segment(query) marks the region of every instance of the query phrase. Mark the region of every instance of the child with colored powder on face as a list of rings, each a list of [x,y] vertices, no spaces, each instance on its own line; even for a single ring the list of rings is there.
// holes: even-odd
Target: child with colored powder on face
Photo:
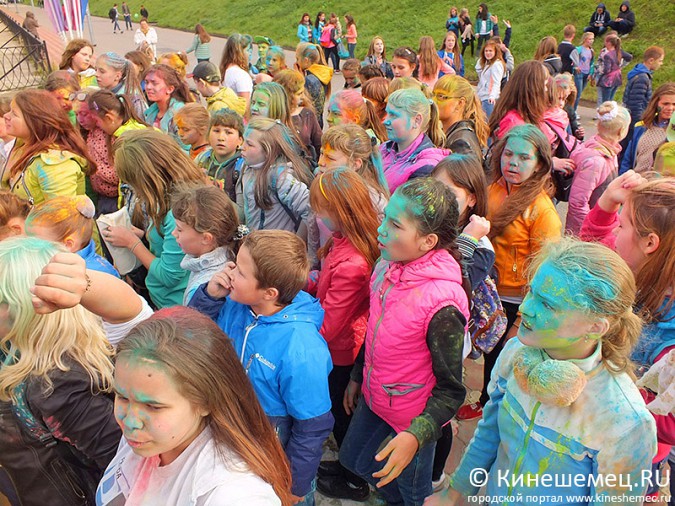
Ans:
[[[308,280],[309,266],[305,244],[289,231],[266,230],[253,232],[245,238],[238,252],[236,264],[230,263],[207,284],[197,290],[189,305],[212,317],[230,338],[266,414],[275,430],[289,460],[293,481],[291,492],[295,503],[314,505],[315,478],[322,454],[322,445],[334,426],[327,378],[331,370],[331,358],[325,341],[319,333],[323,320],[324,312],[318,301],[302,290]]]
[[[395,192],[396,188],[410,179],[428,176],[438,162],[451,153],[446,149],[438,148],[444,144],[444,134],[440,123],[436,104],[418,89],[410,88],[396,91],[389,96],[387,103],[384,124],[389,140],[380,145],[385,177],[391,193]]]
[[[356,172],[346,168],[338,168],[321,173],[313,182],[310,189],[310,202],[315,213],[332,235],[319,251],[319,258],[323,260],[322,270],[310,272],[307,292],[318,297],[325,312],[324,320],[320,332],[328,344],[333,363],[333,368],[328,378],[332,406],[331,410],[335,419],[333,433],[339,448],[343,442],[351,418],[344,409],[342,401],[356,357],[362,345],[366,330],[368,307],[369,281],[373,267],[380,255],[377,242],[377,229],[379,222],[375,209],[372,205],[368,186]],[[337,461],[323,463],[319,469],[318,490],[328,496],[363,501],[369,494],[369,487],[366,481],[343,468]]]
[[[364,128],[377,145],[387,140],[387,134],[385,129],[378,117],[376,108],[371,102],[367,100],[356,90],[341,90],[332,96],[329,103],[327,121],[330,126],[333,126],[341,124],[354,123]]]
[[[495,366],[489,386],[490,397],[472,440],[451,479],[449,491],[427,500],[427,505],[456,505],[462,496],[475,496],[479,489],[472,477],[477,469],[484,470],[488,496],[523,496],[527,505],[532,497],[565,498],[571,495],[596,497],[592,502],[614,502],[626,505],[643,501],[646,485],[645,474],[649,471],[656,448],[656,426],[634,383],[630,353],[640,334],[642,322],[633,311],[636,291],[633,275],[622,258],[603,245],[564,239],[546,245],[530,265],[529,290],[520,307],[522,318],[517,337],[507,343]],[[552,476],[574,476],[571,482],[552,482]],[[598,478],[621,475],[621,480],[613,482]],[[527,476],[541,478],[536,483]],[[509,479],[496,479],[506,473]]]
[[[497,289],[508,320],[504,333],[491,351],[484,354],[483,387],[479,401],[463,406],[458,413],[458,419],[470,419],[480,417],[488,399],[488,386],[494,365],[505,343],[519,324],[519,308],[527,282],[525,274],[530,257],[538,251],[545,242],[559,238],[562,231],[562,224],[549,195],[553,188],[550,175],[552,164],[550,145],[545,135],[536,126],[527,124],[512,128],[495,147],[492,162],[493,181],[488,190],[488,219],[491,225],[488,237],[495,248],[495,268],[497,272]]]
[[[210,281],[211,277],[222,270],[226,263],[234,260],[237,248],[235,243],[242,240],[248,229],[240,226],[235,206],[228,196],[218,188],[213,186],[204,186],[185,190],[173,196],[171,209],[177,226],[172,233],[185,256],[181,262],[181,268],[190,272],[182,304],[187,305],[199,286]]]
[[[444,425],[449,423],[466,396],[462,381],[462,353],[469,312],[467,293],[463,286],[460,256],[456,252],[457,224],[459,217],[457,201],[451,190],[432,178],[420,178],[405,183],[396,190],[385,210],[385,217],[378,230],[378,241],[381,255],[370,281],[370,307],[363,356],[358,356],[344,398],[345,411],[353,416],[340,451],[340,463],[378,489],[388,504],[421,504],[432,492],[431,483],[435,444]],[[356,404],[356,397],[361,389],[364,397]],[[382,448],[383,442],[390,437],[390,441]]]
[[[63,244],[69,252],[76,253],[85,260],[87,268],[103,272],[118,277],[119,273],[106,259],[96,254],[94,241],[92,237],[95,223],[94,221],[95,209],[93,202],[86,196],[69,197],[61,196],[55,197],[33,207],[26,220],[25,228],[27,235]]]
[[[637,287],[636,310],[643,318],[645,325],[631,358],[637,366],[637,373],[639,377],[656,365],[663,366],[662,361],[675,346],[675,268],[673,264],[675,236],[675,177],[666,177],[648,181],[631,170],[612,181],[585,218],[579,236],[585,240],[599,241],[613,249],[625,260],[633,273]],[[665,415],[655,414],[658,438],[658,451],[653,461],[653,471],[658,470],[669,454],[671,445],[675,443],[675,416],[670,413]],[[654,400],[654,393],[643,389],[642,394],[647,402]],[[658,495],[658,484],[654,480],[647,494]]]
[[[210,147],[195,158],[195,163],[205,171],[207,176],[213,181],[215,185],[225,192],[233,202],[237,201],[235,187],[241,175],[242,161],[240,148],[243,142],[244,127],[242,117],[231,109],[222,109],[211,116],[208,138]]]
[[[207,139],[207,135],[210,119],[209,113],[205,107],[200,104],[192,103],[186,105],[175,113],[174,117],[178,131],[178,135],[182,143],[189,146],[189,155],[192,160],[209,149],[209,143]]]

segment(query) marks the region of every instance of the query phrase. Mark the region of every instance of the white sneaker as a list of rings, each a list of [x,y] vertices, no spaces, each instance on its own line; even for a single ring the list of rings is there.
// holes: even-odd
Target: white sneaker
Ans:
[[[447,487],[448,483],[447,482],[447,475],[444,473],[442,473],[440,478],[436,481],[432,481],[432,486],[434,494],[443,490]]]

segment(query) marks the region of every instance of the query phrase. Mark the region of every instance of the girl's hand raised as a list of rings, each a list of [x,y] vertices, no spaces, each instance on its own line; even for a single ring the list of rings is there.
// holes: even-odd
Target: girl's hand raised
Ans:
[[[236,267],[235,262],[227,262],[223,270],[217,273],[212,277],[207,286],[206,291],[209,296],[216,299],[221,299],[228,296],[232,288],[232,284],[233,272]]]
[[[597,203],[603,211],[610,213],[617,212],[621,206],[626,200],[631,191],[636,187],[648,181],[638,173],[634,172],[632,169],[622,175],[616,178],[608,185],[606,189],[600,197]]]
[[[139,242],[139,237],[130,229],[118,226],[110,226],[105,228],[102,232],[103,237],[106,242],[111,245],[117,247],[130,248]]]
[[[395,437],[375,456],[375,460],[379,462],[387,459],[385,466],[379,471],[371,475],[375,478],[383,478],[375,485],[380,488],[396,479],[412,460],[419,448],[418,440],[413,434],[403,431]]]
[[[490,222],[486,218],[473,214],[475,215],[471,215],[469,223],[465,227],[462,232],[463,233],[472,237],[477,240],[479,240],[488,234],[490,230]]]
[[[85,292],[89,287],[89,281],[87,277],[85,261],[78,254],[63,252],[55,255],[43,269],[40,276],[35,280],[35,285],[31,290],[32,296],[32,303],[36,313],[41,314],[48,314],[60,309],[73,307],[80,303]]]

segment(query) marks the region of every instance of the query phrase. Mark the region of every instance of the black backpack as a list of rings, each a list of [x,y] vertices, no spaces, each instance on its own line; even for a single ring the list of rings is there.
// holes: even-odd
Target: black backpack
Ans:
[[[113,22],[116,17],[116,12],[115,8],[111,8],[109,11],[109,17]]]
[[[552,156],[563,159],[568,159],[579,143],[579,140],[565,131],[561,131],[556,127],[547,121],[545,122],[554,133],[558,139],[557,148],[552,152]],[[568,202],[569,196],[574,176],[574,171],[568,174],[552,169],[551,176],[556,189],[555,198],[559,201]]]

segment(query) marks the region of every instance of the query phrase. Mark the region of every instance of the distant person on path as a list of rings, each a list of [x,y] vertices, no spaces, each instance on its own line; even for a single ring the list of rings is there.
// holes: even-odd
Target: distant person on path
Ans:
[[[151,51],[151,58],[153,62],[156,60],[157,54],[157,46],[158,38],[156,30],[149,26],[148,20],[145,17],[140,20],[140,26],[137,30],[134,37],[134,42],[137,46],[137,50],[144,52],[150,56]]]
[[[475,35],[468,9],[462,7],[459,17],[459,22],[460,36],[462,43],[462,58],[466,49],[470,45],[471,47],[471,56],[474,57],[474,45]]]
[[[482,2],[479,6],[476,18],[476,23],[474,27],[474,31],[478,39],[478,44],[477,48],[480,53],[483,44],[492,36],[493,20],[486,4]]]
[[[196,24],[195,29],[195,36],[191,45],[186,51],[188,54],[194,51],[197,59],[198,63],[209,61],[211,56],[210,47],[210,43],[211,37],[201,24]]]
[[[149,19],[149,17],[148,10],[142,5],[140,6],[140,11],[139,11],[142,18]]]
[[[119,17],[119,12],[117,6],[117,4],[114,4],[112,8],[110,9],[109,14],[109,19],[110,17],[112,24],[113,22],[113,33],[116,34],[118,29],[122,34],[124,32],[121,29],[118,21]]]
[[[574,73],[575,85],[577,89],[577,94],[574,106],[575,110],[577,109],[581,95],[587,84],[589,77],[593,76],[594,72],[594,55],[593,44],[595,36],[592,32],[585,32],[582,36],[581,45],[576,48],[578,55],[578,65]]]
[[[353,17],[350,15],[346,15],[345,18],[347,29],[346,37],[347,41],[349,56],[350,60],[351,59],[355,58],[355,50],[357,42],[357,29]]]
[[[561,57],[562,68],[561,72],[564,73],[566,72],[574,75],[579,63],[579,54],[573,42],[576,34],[576,29],[574,25],[569,24],[564,27],[563,34],[563,39],[557,47],[557,54]]]
[[[35,14],[31,11],[27,11],[22,27],[25,29],[39,40],[40,38],[37,29],[40,25],[35,17]]]
[[[125,24],[125,29],[128,30],[132,30],[133,26],[131,18],[131,13],[129,8],[126,2],[122,2],[122,10],[124,18]]]
[[[606,36],[604,42],[604,47],[599,55],[595,70],[596,80],[598,91],[598,107],[604,102],[613,100],[615,94],[617,89],[622,83],[622,69],[633,59],[632,55],[622,50],[621,45],[621,40],[617,35],[612,33]]]
[[[618,32],[620,36],[625,36],[632,31],[635,25],[635,13],[630,8],[630,3],[628,0],[624,0],[620,6],[620,10],[615,20],[609,22],[609,27]]]
[[[450,31],[454,33],[459,37],[460,31],[460,22],[457,7],[453,6],[449,12],[448,18],[446,22],[446,31]]]
[[[315,21],[313,32],[313,42],[318,45],[319,43],[325,22],[325,13],[321,10],[317,15]]]
[[[611,18],[610,14],[607,11],[604,3],[598,3],[596,10],[592,15],[590,19],[590,24],[584,30],[584,32],[592,32],[597,36],[601,35],[607,31]]]

